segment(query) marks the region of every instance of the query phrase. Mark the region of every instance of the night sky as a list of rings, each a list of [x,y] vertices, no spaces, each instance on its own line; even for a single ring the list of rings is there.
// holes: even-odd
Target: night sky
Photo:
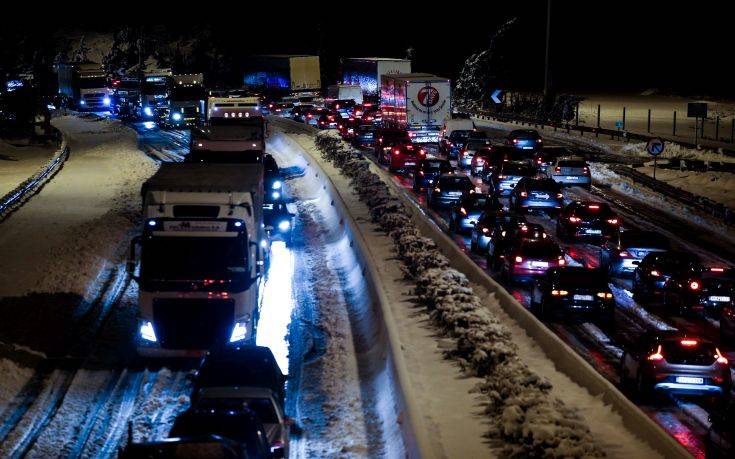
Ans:
[[[202,23],[214,25],[219,37],[235,54],[282,53],[322,53],[325,66],[337,68],[339,57],[374,56],[404,57],[408,48],[414,49],[414,69],[456,78],[464,61],[470,54],[483,50],[498,26],[514,16],[517,20],[502,51],[513,65],[512,89],[540,90],[543,84],[546,8],[546,1],[482,2],[451,2],[451,9],[441,4],[410,7],[401,2],[396,7],[383,0],[372,5],[368,2],[339,5],[335,2],[312,2],[309,8],[292,8],[286,2],[271,7],[229,6],[219,11],[209,11],[199,6],[183,5],[181,12],[175,9],[175,3],[166,2],[166,6],[137,6],[135,2],[117,3],[82,3],[72,11],[64,10],[34,21],[27,16],[21,19],[25,26],[45,31],[73,27],[104,31],[121,24],[163,24],[173,29],[186,29],[195,16]],[[695,95],[713,95],[735,98],[730,68],[733,58],[732,11],[718,2],[697,2],[683,7],[677,2],[649,1],[554,1],[552,15],[552,73],[555,86],[560,90],[623,92],[658,88],[667,92]],[[89,12],[81,4],[91,4]],[[218,27],[220,17],[225,22]]]

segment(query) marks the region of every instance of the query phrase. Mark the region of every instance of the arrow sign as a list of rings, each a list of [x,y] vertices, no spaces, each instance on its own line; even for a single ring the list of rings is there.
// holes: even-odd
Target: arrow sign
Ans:
[[[491,98],[495,103],[502,103],[502,100],[500,99],[502,92],[502,90],[501,89],[497,89],[492,93]]]
[[[664,151],[664,143],[662,139],[658,138],[653,138],[648,141],[646,148],[649,154],[653,156],[657,156]]]

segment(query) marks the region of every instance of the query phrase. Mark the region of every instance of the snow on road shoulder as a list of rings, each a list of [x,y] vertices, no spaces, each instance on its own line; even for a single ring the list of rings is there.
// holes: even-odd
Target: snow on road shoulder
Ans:
[[[0,359],[0,418],[2,416],[9,403],[20,390],[33,373],[33,369],[17,364],[9,359]]]
[[[53,157],[56,151],[57,147],[55,143],[51,143],[44,145],[14,146],[0,139],[0,197],[14,189],[33,175]]]

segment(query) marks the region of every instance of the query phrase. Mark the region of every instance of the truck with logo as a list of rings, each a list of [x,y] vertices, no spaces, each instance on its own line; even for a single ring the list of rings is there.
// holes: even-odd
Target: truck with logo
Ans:
[[[150,121],[163,122],[168,112],[170,91],[172,82],[172,73],[170,69],[157,69],[146,72],[143,76],[140,93],[139,117],[146,121]]]
[[[167,113],[163,121],[167,127],[178,128],[190,127],[202,124],[205,118],[205,113],[206,93],[204,85],[204,75],[200,73],[198,74],[174,74],[171,78],[171,85],[167,110]]]
[[[58,92],[66,98],[67,105],[78,110],[99,111],[110,110],[112,90],[110,86],[108,76],[99,63],[82,63],[58,64],[56,68],[58,77]]]
[[[183,357],[198,356],[215,347],[253,342],[258,315],[258,293],[263,273],[268,245],[263,223],[263,164],[231,164],[163,163],[160,168],[141,188],[144,220],[142,234],[133,240],[127,269],[139,286],[139,302],[137,348],[140,355],[152,357]]]
[[[359,85],[364,95],[369,99],[379,100],[380,92],[381,77],[385,75],[406,74],[411,73],[411,61],[404,59],[369,57],[367,58],[348,58],[343,61],[342,66],[342,83],[346,85]]]
[[[451,113],[451,83],[449,79],[425,73],[411,73],[409,74],[383,75],[381,79],[381,107],[383,124],[388,128],[402,129],[407,131],[411,140],[416,143],[439,143],[441,136],[441,129],[445,119],[449,118]]]

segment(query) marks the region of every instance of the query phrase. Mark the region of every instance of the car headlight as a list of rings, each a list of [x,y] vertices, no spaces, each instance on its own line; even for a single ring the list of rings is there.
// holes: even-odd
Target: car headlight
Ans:
[[[278,225],[279,230],[283,231],[287,231],[290,228],[291,224],[289,220],[282,220]]]
[[[111,100],[110,97],[105,96],[103,99],[103,105],[108,106],[111,104]]]
[[[179,121],[183,118],[182,117],[181,113],[177,112],[175,112],[171,115],[173,121]]]
[[[276,200],[280,198],[281,197],[281,193],[277,191],[274,191],[272,194],[272,198]]]
[[[153,111],[151,107],[147,106],[144,109],[144,114],[147,116],[153,116]]]
[[[153,325],[149,320],[142,322],[139,330],[140,336],[143,340],[156,343],[157,339]]]
[[[282,182],[279,180],[277,180],[272,183],[272,188],[273,190],[277,190],[281,188],[282,186]]]
[[[246,321],[241,321],[235,322],[230,338],[229,343],[235,343],[240,342],[246,339],[248,334],[248,328],[247,324],[248,320],[244,320]]]

